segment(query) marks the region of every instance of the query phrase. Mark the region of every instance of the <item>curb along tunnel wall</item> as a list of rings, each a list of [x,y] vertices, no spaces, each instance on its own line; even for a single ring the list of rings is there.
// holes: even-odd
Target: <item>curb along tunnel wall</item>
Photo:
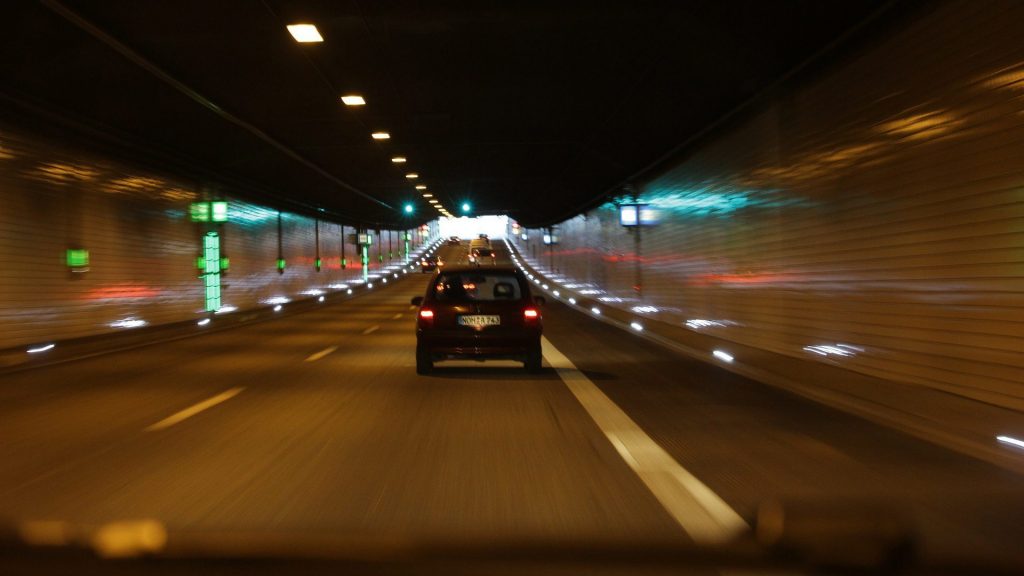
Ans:
[[[556,245],[543,245],[544,229],[526,230],[527,240],[510,234],[519,249],[543,269],[610,306],[632,311],[639,318],[681,325],[728,340],[800,358],[830,363],[891,380],[928,386],[1006,406],[1019,406],[1024,399],[1024,47],[1018,37],[1024,22],[1024,5],[1008,2],[956,2],[944,4],[897,33],[806,84],[781,90],[764,106],[732,128],[714,134],[680,162],[655,177],[635,183],[635,194],[657,215],[658,223],[633,229],[620,225],[618,203],[633,201],[626,195],[555,226]]]

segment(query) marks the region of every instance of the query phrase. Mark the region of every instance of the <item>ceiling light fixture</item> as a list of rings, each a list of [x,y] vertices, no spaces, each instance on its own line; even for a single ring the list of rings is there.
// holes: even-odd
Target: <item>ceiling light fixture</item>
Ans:
[[[431,198],[434,196],[430,193],[424,193],[422,196],[425,198]]]
[[[423,184],[419,184],[414,187],[418,190],[423,190],[427,189],[427,186]]]
[[[393,163],[404,163],[407,161],[406,157],[400,156],[396,156],[391,159],[392,164]]]
[[[366,104],[366,103],[363,97],[359,95],[345,95],[340,98],[344,104],[348,106],[362,106]]]
[[[416,173],[409,173],[404,176],[408,179],[415,179],[419,177],[420,176]]]
[[[390,139],[390,134],[387,132],[374,132],[371,137],[375,140],[385,140]]]
[[[295,24],[286,26],[289,32],[298,43],[312,43],[323,42],[323,39],[315,25],[309,24]]]

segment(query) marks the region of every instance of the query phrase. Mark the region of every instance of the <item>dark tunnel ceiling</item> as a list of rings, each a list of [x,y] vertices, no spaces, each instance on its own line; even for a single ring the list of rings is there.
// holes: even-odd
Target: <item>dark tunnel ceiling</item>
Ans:
[[[59,5],[49,2],[4,2],[0,12],[6,22],[0,66],[3,91],[110,129],[281,196],[291,202],[340,214],[352,222],[403,223],[402,204],[415,201],[417,222],[435,215],[404,174],[413,170],[449,210],[468,200],[476,213],[507,213],[527,224],[544,224],[571,216],[579,206],[598,197],[731,110],[876,11],[881,2],[847,0],[603,2],[367,1],[202,0],[149,2],[134,0],[67,0]],[[308,160],[306,165],[205,108],[46,6],[66,7],[216,105]],[[319,44],[296,44],[284,25],[298,22],[315,23],[326,41]],[[338,96],[352,92],[365,96],[368,105],[361,109],[345,108]],[[391,140],[380,144],[369,137],[377,128],[391,132]],[[393,154],[409,157],[406,165],[391,164]],[[339,181],[391,207],[385,207],[343,186]]]

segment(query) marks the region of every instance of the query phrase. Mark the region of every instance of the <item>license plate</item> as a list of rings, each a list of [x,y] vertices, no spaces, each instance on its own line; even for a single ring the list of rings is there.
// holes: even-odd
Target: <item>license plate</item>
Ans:
[[[500,325],[500,316],[496,315],[463,315],[458,317],[458,324],[466,326],[480,327],[483,326],[493,326]]]

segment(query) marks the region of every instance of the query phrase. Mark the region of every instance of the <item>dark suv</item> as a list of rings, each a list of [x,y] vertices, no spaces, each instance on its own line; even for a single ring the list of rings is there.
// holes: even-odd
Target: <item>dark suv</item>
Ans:
[[[412,304],[420,307],[417,316],[417,347],[416,351],[417,373],[424,374],[432,370],[434,361],[449,359],[514,359],[524,362],[525,368],[533,373],[541,369],[541,348],[542,318],[538,306],[545,300],[531,296],[529,284],[523,273],[512,267],[479,268],[475,267],[447,268],[431,281],[424,296],[412,298]]]

